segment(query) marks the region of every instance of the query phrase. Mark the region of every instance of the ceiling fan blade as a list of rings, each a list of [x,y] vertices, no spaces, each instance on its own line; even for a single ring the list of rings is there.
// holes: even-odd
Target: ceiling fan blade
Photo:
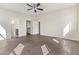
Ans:
[[[41,3],[37,3],[37,8],[40,4]]]
[[[38,11],[34,10],[35,13]]]
[[[26,10],[32,10],[32,8],[28,9]]]
[[[32,7],[34,7],[29,4],[27,4],[28,6]]]
[[[43,9],[41,8],[36,8],[39,10],[43,11]]]

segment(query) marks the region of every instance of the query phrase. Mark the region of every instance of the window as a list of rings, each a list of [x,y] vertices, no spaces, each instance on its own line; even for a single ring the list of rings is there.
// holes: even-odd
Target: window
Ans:
[[[6,31],[0,24],[0,40],[6,39]]]
[[[66,27],[65,26],[63,33],[64,31],[63,35],[65,36],[69,31],[69,24],[67,24]]]

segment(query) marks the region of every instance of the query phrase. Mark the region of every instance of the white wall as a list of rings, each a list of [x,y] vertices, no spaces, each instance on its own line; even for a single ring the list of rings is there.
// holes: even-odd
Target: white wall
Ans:
[[[32,34],[39,34],[39,25],[38,21],[32,21]]]
[[[26,19],[24,18],[25,19],[21,18],[19,21],[19,36],[26,36]]]
[[[21,13],[16,12],[4,9],[0,9],[0,24],[2,24],[7,31],[7,35],[8,33],[7,38],[11,38],[11,34],[12,36],[14,33],[14,37],[15,36],[15,32],[14,32],[16,28],[19,28],[19,33],[20,35],[18,36],[25,36],[26,34],[26,20],[31,19],[33,18],[29,15],[28,15]],[[13,32],[13,34],[11,33],[11,20],[15,20],[13,21],[15,22],[13,26],[14,29],[12,30]]]
[[[62,37],[74,40],[78,40],[79,41],[76,36],[77,32],[77,9],[74,5],[74,7],[66,8],[61,10],[53,11],[55,12],[50,12],[46,14],[39,16],[39,18],[41,26],[40,25],[41,29],[40,31],[42,32],[39,34],[43,35],[55,37]],[[69,30],[67,31],[68,33],[64,36],[64,28],[66,33],[66,28],[66,26],[68,30],[67,24],[68,25],[69,23]],[[70,32],[68,32],[68,31],[69,31]]]

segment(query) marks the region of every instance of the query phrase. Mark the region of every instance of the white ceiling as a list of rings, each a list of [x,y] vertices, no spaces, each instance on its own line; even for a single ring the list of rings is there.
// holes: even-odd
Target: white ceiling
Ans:
[[[0,8],[2,8],[14,11],[22,13],[30,14],[34,14],[32,15],[37,14],[43,14],[47,12],[58,10],[64,8],[70,7],[75,5],[75,3],[41,3],[40,7],[44,9],[44,11],[38,11],[38,13],[34,13],[34,11],[33,10],[27,11],[28,7],[29,8],[26,4],[27,3],[0,3]],[[29,2],[29,4],[30,4],[30,3]]]

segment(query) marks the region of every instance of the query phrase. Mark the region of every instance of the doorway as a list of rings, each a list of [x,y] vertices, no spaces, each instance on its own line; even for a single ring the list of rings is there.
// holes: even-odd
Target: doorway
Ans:
[[[26,35],[32,35],[30,34],[35,35],[40,35],[40,22],[36,21],[34,21],[26,20],[26,28],[27,32],[26,30]]]
[[[31,21],[30,20],[26,20],[26,26],[27,32],[26,33],[27,35],[31,35]]]

